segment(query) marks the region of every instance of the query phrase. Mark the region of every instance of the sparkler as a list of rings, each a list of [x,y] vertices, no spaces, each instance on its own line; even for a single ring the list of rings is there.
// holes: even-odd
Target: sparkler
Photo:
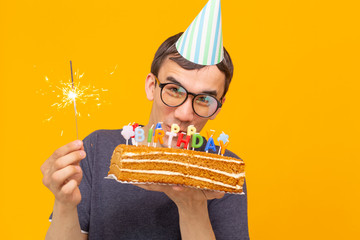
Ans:
[[[70,61],[71,78],[72,84],[72,91],[70,91],[68,97],[72,99],[73,99],[75,115],[76,132],[77,139],[79,139],[78,134],[78,130],[77,117],[76,100],[75,100],[77,96],[76,92],[75,91],[74,83],[73,78],[72,61]]]
[[[71,79],[65,81],[61,81],[57,84],[51,80],[48,76],[45,76],[45,80],[49,87],[50,88],[45,90],[41,89],[35,91],[43,96],[52,95],[58,99],[55,103],[51,104],[51,107],[55,107],[59,111],[73,105],[75,113],[76,136],[79,140],[78,129],[78,122],[77,118],[81,116],[77,108],[82,104],[87,104],[89,108],[86,109],[90,110],[92,105],[98,108],[104,103],[111,104],[103,99],[100,96],[102,92],[107,92],[108,89],[101,88],[99,89],[92,85],[88,83],[85,85],[82,83],[84,82],[83,77],[84,73],[79,73],[79,69],[74,72],[73,73],[72,62],[70,60]],[[52,115],[48,115],[44,121],[45,122],[49,122],[57,118]],[[90,112],[83,115],[89,117],[90,117]],[[63,136],[64,130],[61,131],[61,136]],[[116,66],[114,71],[116,70],[117,66]]]

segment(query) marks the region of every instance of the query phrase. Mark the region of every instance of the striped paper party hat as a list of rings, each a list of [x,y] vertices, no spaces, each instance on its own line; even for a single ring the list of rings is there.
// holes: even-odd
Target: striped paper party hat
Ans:
[[[178,40],[176,44],[177,51],[186,59],[192,62],[203,65],[213,65],[223,61],[222,25],[221,27],[221,11],[220,0],[210,0]]]

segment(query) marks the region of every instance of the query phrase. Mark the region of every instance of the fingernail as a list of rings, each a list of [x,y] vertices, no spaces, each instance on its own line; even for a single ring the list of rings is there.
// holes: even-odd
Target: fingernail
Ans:
[[[80,151],[80,155],[81,157],[85,157],[85,152],[84,151]]]
[[[79,171],[81,170],[81,167],[79,166],[75,166],[76,170]]]

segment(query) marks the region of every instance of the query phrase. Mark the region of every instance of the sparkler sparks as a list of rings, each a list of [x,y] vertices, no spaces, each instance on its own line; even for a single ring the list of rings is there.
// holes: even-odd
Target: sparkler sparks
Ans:
[[[56,89],[47,91],[43,91],[42,89],[38,90],[37,93],[43,96],[47,95],[54,94],[58,100],[51,105],[51,107],[56,107],[57,110],[61,110],[73,104],[75,98],[77,104],[85,104],[89,102],[91,105],[100,106],[107,102],[101,98],[101,92],[106,92],[109,90],[104,88],[98,89],[93,86],[89,84],[84,86],[78,79],[75,84],[74,82],[74,89],[71,82],[66,82],[60,81],[58,86],[55,86]],[[50,121],[52,117],[48,117],[48,121]],[[53,89],[51,84],[49,87]]]
[[[68,106],[73,104],[73,103],[75,99],[77,103],[81,103],[84,104],[88,101],[91,100],[97,102],[96,104],[100,104],[101,106],[100,95],[99,91],[97,88],[96,90],[94,86],[81,86],[81,84],[78,80],[74,85],[74,89],[71,82],[65,82],[65,83],[61,81],[60,86],[56,86],[57,89],[62,93],[57,95],[57,98],[59,98],[59,101],[51,105],[53,107],[57,107],[57,109],[60,109],[68,107]]]
[[[119,65],[116,65],[114,71],[111,72],[110,75],[113,75],[118,66]]]
[[[93,111],[100,108],[99,107],[109,102],[105,101],[102,96],[103,92],[107,92],[109,90],[102,88],[98,89],[87,81],[88,79],[86,78],[84,73],[80,73],[77,69],[72,77],[73,77],[73,81],[67,77],[67,80],[53,81],[51,77],[45,76],[44,79],[48,88],[46,89],[40,89],[35,92],[41,95],[50,97],[49,100],[54,102],[50,106],[57,112],[69,109],[73,104],[75,109],[76,130],[77,132],[77,117],[85,116],[90,117],[90,113],[93,109]],[[55,112],[49,113],[51,114],[47,114],[46,118],[43,122],[48,122],[56,120]],[[81,114],[76,108],[80,108],[81,111],[83,105],[87,104],[86,105],[86,114]],[[61,136],[63,136],[64,130],[61,130]]]

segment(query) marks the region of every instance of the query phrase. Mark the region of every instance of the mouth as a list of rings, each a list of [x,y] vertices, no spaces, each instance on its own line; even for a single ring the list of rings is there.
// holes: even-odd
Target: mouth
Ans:
[[[170,132],[171,130],[171,126],[170,126],[167,124],[165,124],[164,127],[164,131],[166,132]],[[180,128],[179,133],[183,132],[186,133],[187,133],[187,129],[184,129]],[[179,123],[178,125],[180,126]]]

